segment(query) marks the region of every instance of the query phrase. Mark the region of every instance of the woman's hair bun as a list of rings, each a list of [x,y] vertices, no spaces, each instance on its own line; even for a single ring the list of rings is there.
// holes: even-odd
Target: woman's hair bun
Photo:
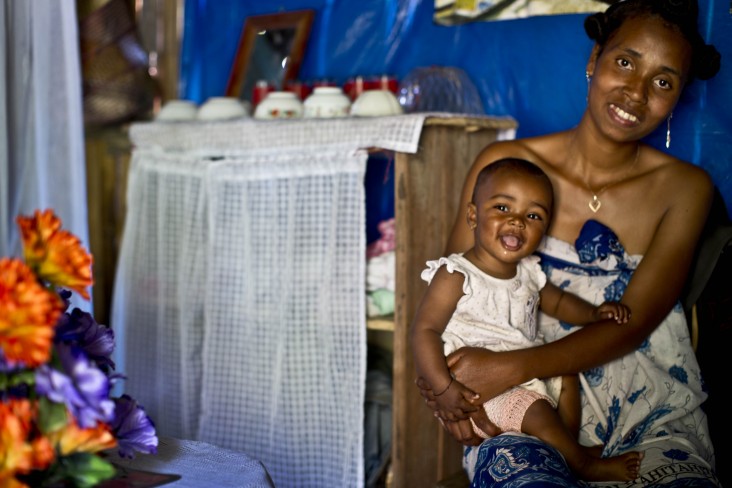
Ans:
[[[584,29],[590,39],[601,44],[605,41],[603,33],[605,32],[606,18],[605,13],[600,12],[591,15],[586,18],[584,22]]]
[[[698,2],[695,0],[655,0],[659,6],[659,10],[663,13],[666,18],[678,19],[680,21],[687,21],[691,20],[695,22],[698,16]]]
[[[698,48],[692,67],[693,73],[696,77],[702,80],[706,80],[715,76],[718,72],[721,66],[721,55],[713,45],[705,44]]]

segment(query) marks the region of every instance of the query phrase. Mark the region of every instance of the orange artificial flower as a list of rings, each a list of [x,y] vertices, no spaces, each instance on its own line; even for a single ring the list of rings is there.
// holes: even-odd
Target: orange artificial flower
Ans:
[[[4,473],[0,472],[0,487],[5,488],[29,488],[27,484],[19,482],[14,476],[13,474],[9,473]]]
[[[15,480],[15,475],[27,473],[33,469],[33,449],[26,441],[29,435],[31,408],[28,399],[13,399],[0,404],[0,480],[1,486],[26,486]]]
[[[21,422],[21,426],[24,432],[32,434],[38,414],[38,403],[34,401],[33,403],[27,399],[11,399],[8,404],[18,420]],[[55,453],[51,444],[47,438],[41,436],[33,439],[30,443],[32,458],[31,466],[33,470],[41,470],[45,469],[51,465],[55,458]]]
[[[79,427],[75,420],[72,419],[69,423],[62,428],[47,435],[48,439],[57,450],[61,456],[66,456],[74,453],[83,452],[94,453],[115,447],[117,442],[109,426],[103,423],[99,423],[93,428],[89,428],[83,429]]]
[[[56,295],[39,284],[36,277],[28,266],[16,259],[0,258],[0,347],[6,359],[11,362],[21,361],[30,367],[38,366],[49,360],[55,326],[65,307],[64,302]]]
[[[93,258],[83,247],[79,238],[67,231],[61,229],[61,221],[52,210],[48,209],[43,212],[36,210],[33,217],[18,217],[17,222],[20,227],[25,261],[37,274],[40,278],[54,285],[74,290],[88,300],[90,298],[87,288],[93,284],[92,269]]]

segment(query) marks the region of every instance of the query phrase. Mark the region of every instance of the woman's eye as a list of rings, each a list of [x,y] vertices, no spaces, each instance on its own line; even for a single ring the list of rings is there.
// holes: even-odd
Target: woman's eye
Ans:
[[[624,58],[620,58],[616,60],[617,65],[621,67],[622,68],[629,68],[632,66],[630,61],[628,59]]]
[[[671,83],[667,80],[663,79],[658,79],[660,80],[656,80],[656,84],[661,88],[667,90],[671,89],[672,87]]]

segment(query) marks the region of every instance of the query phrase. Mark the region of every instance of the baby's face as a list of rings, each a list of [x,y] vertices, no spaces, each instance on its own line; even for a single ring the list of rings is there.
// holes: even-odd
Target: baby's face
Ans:
[[[497,267],[503,264],[514,264],[535,251],[544,235],[549,224],[553,200],[552,190],[548,182],[537,177],[520,172],[501,170],[485,181],[476,193],[476,201],[470,205],[468,215],[469,223],[475,223],[475,235],[476,251],[486,258],[494,260]]]

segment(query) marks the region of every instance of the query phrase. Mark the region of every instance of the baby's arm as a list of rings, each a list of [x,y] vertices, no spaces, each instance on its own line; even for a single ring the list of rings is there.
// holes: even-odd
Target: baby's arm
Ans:
[[[448,420],[468,419],[468,414],[478,409],[471,403],[471,399],[477,400],[478,396],[452,378],[444,354],[444,348],[441,336],[454,312],[463,293],[464,276],[459,273],[450,273],[442,266],[435,274],[416,312],[411,329],[411,344],[418,377],[423,378],[430,384],[443,419]]]
[[[472,403],[473,400],[477,400],[478,396],[474,392],[458,381],[451,378],[451,381],[443,392],[434,395],[434,399],[437,405],[436,411],[439,418],[449,421],[465,420],[469,418],[469,414],[478,409]]]
[[[630,309],[625,305],[618,302],[605,302],[598,306],[593,305],[580,297],[562,290],[551,283],[547,283],[540,293],[541,298],[540,305],[542,311],[553,317],[565,322],[577,325],[584,325],[605,319],[613,319],[619,324],[627,323],[631,316]]]

